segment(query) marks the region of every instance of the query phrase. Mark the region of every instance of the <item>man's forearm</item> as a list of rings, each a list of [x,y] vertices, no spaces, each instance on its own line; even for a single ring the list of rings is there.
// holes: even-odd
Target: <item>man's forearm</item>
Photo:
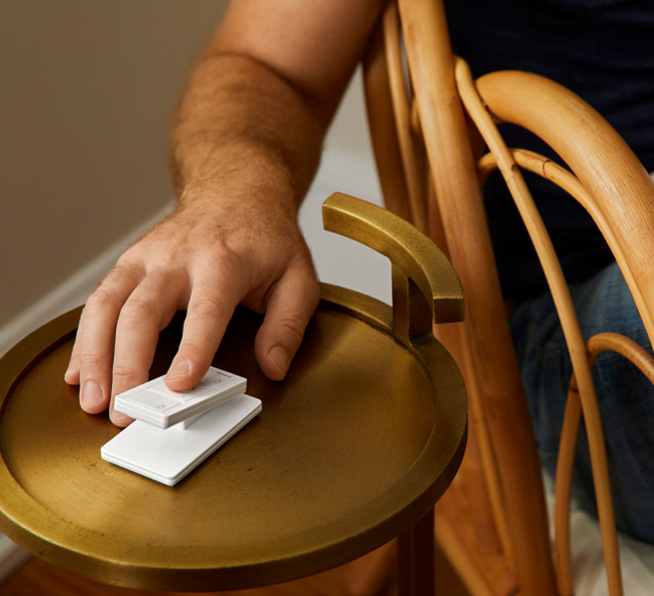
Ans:
[[[308,96],[266,66],[248,57],[231,54],[208,54],[201,60],[193,76],[188,90],[179,106],[175,116],[172,141],[172,167],[174,182],[182,202],[208,191],[212,194],[219,190],[222,197],[239,195],[246,189],[262,188],[269,192],[257,194],[270,196],[270,192],[288,203],[288,208],[296,209],[307,190],[318,164],[322,142],[329,118]]]

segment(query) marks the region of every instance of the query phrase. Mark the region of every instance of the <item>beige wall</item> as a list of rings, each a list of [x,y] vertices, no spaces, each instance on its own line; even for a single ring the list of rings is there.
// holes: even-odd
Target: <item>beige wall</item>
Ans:
[[[0,240],[0,353],[36,325],[83,300],[116,255],[114,247],[170,204],[173,195],[167,168],[168,127],[173,108],[193,63],[223,13],[227,0],[19,0],[2,2],[0,13]],[[363,106],[360,78],[355,79],[349,90],[325,144],[328,152],[300,219],[323,277],[332,282],[351,283],[338,278],[346,269],[337,254],[351,250],[324,243],[319,205],[334,189],[376,200],[375,179]],[[83,283],[74,294],[51,305],[52,290],[81,275]],[[33,306],[45,297],[47,308]]]
[[[172,193],[167,170],[167,137],[170,115],[192,62],[218,22],[226,0],[19,0],[3,2],[0,12],[0,276],[2,291],[0,299],[0,327],[105,249],[169,203]]]

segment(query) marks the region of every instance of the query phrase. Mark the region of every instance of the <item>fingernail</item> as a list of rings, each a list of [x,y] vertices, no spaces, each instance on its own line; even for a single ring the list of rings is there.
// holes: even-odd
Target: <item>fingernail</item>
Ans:
[[[187,376],[190,371],[190,366],[188,362],[181,362],[176,364],[168,371],[167,378],[170,379]]]
[[[274,346],[269,352],[267,356],[273,365],[283,378],[285,376],[288,370],[289,364],[289,358],[287,352],[280,346]]]
[[[87,381],[84,385],[82,396],[82,401],[85,406],[92,406],[102,401],[104,397],[102,390],[98,383],[94,381]]]

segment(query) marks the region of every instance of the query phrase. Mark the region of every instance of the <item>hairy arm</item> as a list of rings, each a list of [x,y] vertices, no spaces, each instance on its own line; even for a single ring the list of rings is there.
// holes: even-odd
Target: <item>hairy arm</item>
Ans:
[[[182,341],[167,376],[167,384],[176,391],[191,388],[207,371],[236,305],[242,304],[266,315],[255,341],[255,354],[262,371],[272,379],[282,380],[301,341],[307,323],[317,303],[319,291],[308,250],[297,226],[297,210],[318,164],[323,136],[356,64],[380,8],[378,0],[351,2],[347,0],[235,0],[197,67],[175,116],[172,147],[173,176],[179,199],[175,210],[126,252],[87,301],[65,380],[80,384],[80,404],[89,413],[103,412],[112,402],[112,396],[147,380],[159,333],[179,309],[187,309]],[[130,420],[111,410],[112,421],[122,426]]]

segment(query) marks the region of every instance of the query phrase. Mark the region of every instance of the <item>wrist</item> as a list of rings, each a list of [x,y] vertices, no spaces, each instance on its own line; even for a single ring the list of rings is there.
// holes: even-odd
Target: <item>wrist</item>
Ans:
[[[273,211],[280,210],[295,218],[302,198],[294,184],[292,177],[286,166],[274,157],[274,153],[249,147],[242,147],[235,143],[230,143],[226,152],[221,148],[207,151],[204,161],[192,168],[187,166],[179,168],[176,187],[179,207],[183,209],[222,207],[242,210],[256,207]]]

